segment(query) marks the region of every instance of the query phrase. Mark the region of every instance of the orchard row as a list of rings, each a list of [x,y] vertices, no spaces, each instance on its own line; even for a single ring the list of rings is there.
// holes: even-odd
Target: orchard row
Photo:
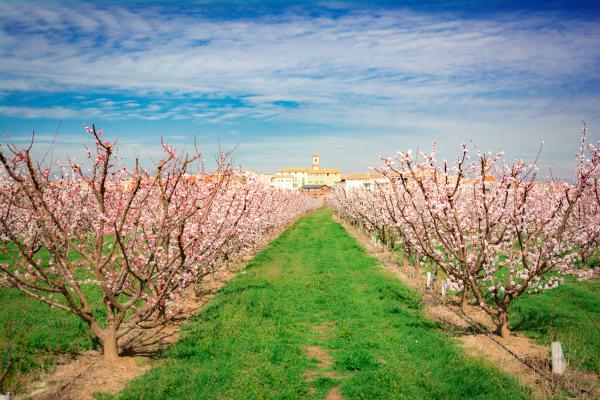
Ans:
[[[507,162],[501,153],[496,155],[477,153],[472,159],[465,144],[453,163],[437,161],[435,144],[431,153],[423,153],[413,156],[410,151],[397,153],[394,157],[385,159],[380,170],[386,180],[368,188],[350,189],[335,187],[328,201],[341,218],[360,227],[388,249],[399,250],[417,266],[426,265],[445,274],[449,288],[462,292],[462,306],[471,294],[481,308],[497,321],[497,334],[509,336],[508,311],[511,301],[524,294],[554,288],[568,275],[581,280],[600,274],[599,268],[589,268],[588,258],[598,255],[600,232],[600,147],[586,143],[586,130],[584,126],[573,184],[554,179],[541,179],[536,164],[521,161]]]
[[[115,144],[103,140],[101,131],[86,127],[96,146],[88,151],[86,164],[69,163],[61,166],[42,166],[32,158],[31,148],[21,149],[11,146],[1,149],[0,224],[0,252],[11,261],[0,264],[0,278],[34,298],[75,314],[85,321],[102,343],[105,358],[112,359],[119,356],[119,340],[137,330],[152,328],[164,324],[178,314],[186,297],[209,274],[217,272],[243,257],[306,211],[319,207],[321,202],[297,193],[273,189],[249,173],[233,170],[227,153],[220,154],[215,172],[190,174],[200,161],[200,154],[180,156],[170,146],[163,144],[164,154],[152,170],[143,169],[137,162],[131,170],[116,155]],[[101,291],[101,304],[95,304],[91,293]]]

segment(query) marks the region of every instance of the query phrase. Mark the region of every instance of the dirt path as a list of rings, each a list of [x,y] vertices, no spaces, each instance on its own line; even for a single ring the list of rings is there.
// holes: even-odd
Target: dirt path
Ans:
[[[341,373],[331,369],[334,365],[332,356],[329,351],[318,345],[306,346],[306,357],[317,361],[316,368],[309,370],[304,373],[305,380],[310,384],[319,378],[327,378],[336,381],[346,378]],[[332,338],[335,333],[335,323],[329,321],[325,321],[314,326],[313,330],[317,332],[318,340],[324,342]],[[326,400],[344,400],[341,391],[340,386],[335,386],[327,394]],[[310,387],[309,392],[314,394],[316,391],[314,387]]]

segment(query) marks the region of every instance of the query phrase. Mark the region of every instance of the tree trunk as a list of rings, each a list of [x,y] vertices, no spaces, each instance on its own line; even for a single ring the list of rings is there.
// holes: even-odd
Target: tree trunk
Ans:
[[[508,314],[506,309],[500,308],[499,311],[496,333],[498,335],[504,338],[509,337],[510,335],[510,331],[508,325]]]
[[[586,267],[588,266],[586,254],[585,256],[584,252],[581,252],[580,258],[581,262],[581,267]]]
[[[101,337],[103,348],[104,361],[116,361],[119,357],[118,344],[118,340],[116,331],[115,327],[109,325],[105,331],[103,337]]]
[[[461,297],[460,305],[460,309],[464,314],[465,310],[465,306],[468,300],[468,287],[469,286],[465,285],[464,286]]]
[[[434,264],[432,267],[432,275],[431,290],[435,293],[436,284],[438,277],[437,279],[438,273],[438,267]]]

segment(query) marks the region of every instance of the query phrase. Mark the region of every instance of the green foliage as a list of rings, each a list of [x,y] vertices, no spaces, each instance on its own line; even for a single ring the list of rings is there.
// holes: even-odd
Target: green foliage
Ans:
[[[339,385],[345,399],[443,398],[512,399],[530,399],[528,391],[511,378],[479,360],[465,356],[455,343],[432,322],[423,317],[418,296],[385,271],[337,224],[332,221],[330,210],[319,210],[298,221],[251,262],[248,268],[226,285],[201,313],[185,326],[181,340],[165,352],[158,366],[133,382],[113,399],[291,399],[324,398],[331,388]],[[333,366],[322,368],[306,354],[307,346],[318,346],[332,356]],[[308,371],[318,371],[313,382],[307,382],[304,375]]]
[[[542,343],[547,344],[554,340],[561,341],[571,367],[578,367],[600,374],[600,281],[588,281],[586,282],[569,282],[555,289],[538,294],[524,296],[514,301],[510,309],[510,317],[511,329],[522,332],[536,339]]]

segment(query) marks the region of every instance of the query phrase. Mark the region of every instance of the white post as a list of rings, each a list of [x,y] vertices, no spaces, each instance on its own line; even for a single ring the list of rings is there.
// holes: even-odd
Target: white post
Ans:
[[[430,289],[432,285],[432,274],[431,272],[427,272],[427,276],[426,287],[428,289]]]
[[[555,374],[562,374],[566,370],[567,364],[563,354],[562,347],[560,342],[551,342],[552,364],[552,372]]]
[[[441,296],[444,297],[446,296],[446,281],[445,278],[442,282],[441,287]]]

